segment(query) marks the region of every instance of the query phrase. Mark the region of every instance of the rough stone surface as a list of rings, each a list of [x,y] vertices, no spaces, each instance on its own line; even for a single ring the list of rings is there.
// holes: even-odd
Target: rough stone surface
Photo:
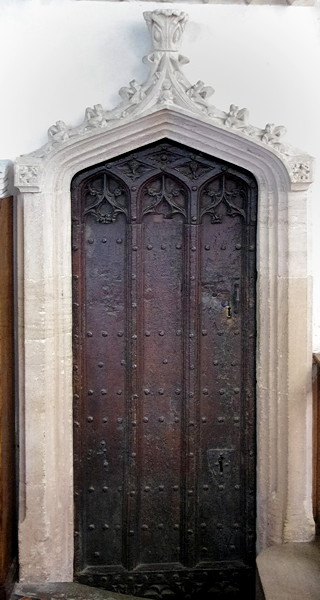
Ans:
[[[320,541],[318,540],[311,543],[292,543],[274,546],[265,550],[257,559],[258,568],[266,600],[319,600],[320,594]]]
[[[139,600],[139,597],[120,594],[104,590],[75,583],[48,583],[46,584],[16,584],[10,600],[18,600],[24,597],[32,599],[51,600]]]
[[[20,600],[24,597],[36,600],[40,598],[43,600],[141,600],[136,596],[126,595],[110,592],[100,589],[86,586],[75,583],[49,583],[47,584],[16,584],[10,600]],[[255,600],[266,600],[263,592],[258,574],[256,580],[256,587]]]

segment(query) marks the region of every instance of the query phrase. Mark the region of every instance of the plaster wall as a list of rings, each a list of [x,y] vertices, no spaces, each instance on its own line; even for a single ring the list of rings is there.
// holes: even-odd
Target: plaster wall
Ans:
[[[150,38],[141,17],[143,10],[152,10],[163,3],[59,0],[2,0],[0,4],[0,49],[3,90],[0,101],[0,157],[13,160],[18,155],[31,152],[46,142],[46,133],[49,126],[59,119],[74,127],[82,121],[85,107],[100,103],[106,108],[113,108],[119,100],[117,91],[131,79],[144,81],[147,67],[141,63],[141,57],[150,51]],[[250,109],[250,122],[262,128],[268,122],[285,125],[288,131],[286,141],[316,157],[315,180],[311,194],[313,242],[313,258],[310,270],[314,278],[313,351],[320,351],[320,204],[318,200],[320,193],[320,80],[318,75],[320,62],[320,7],[240,5],[166,3],[166,7],[174,7],[189,13],[190,19],[185,32],[181,53],[191,57],[191,63],[183,69],[191,83],[200,79],[217,89],[212,102],[227,111],[231,103]]]

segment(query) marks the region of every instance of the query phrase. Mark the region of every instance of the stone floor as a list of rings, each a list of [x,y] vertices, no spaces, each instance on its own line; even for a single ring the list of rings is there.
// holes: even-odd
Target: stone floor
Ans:
[[[74,583],[49,583],[40,585],[34,584],[21,584],[17,583],[10,600],[97,600],[142,600],[134,596],[124,595]],[[256,600],[265,600],[262,590],[259,584],[259,578],[257,578]]]
[[[23,598],[27,598],[31,600],[109,600],[140,600],[136,597],[110,592],[104,590],[75,583],[49,583],[41,585],[33,584],[16,584],[10,600],[20,600]]]
[[[291,543],[273,546],[267,549],[258,556],[257,563],[265,595],[266,600],[320,600],[320,539],[309,543]]]

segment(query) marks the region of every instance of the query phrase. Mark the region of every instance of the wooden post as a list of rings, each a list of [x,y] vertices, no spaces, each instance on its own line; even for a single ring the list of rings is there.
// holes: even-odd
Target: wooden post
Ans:
[[[13,197],[0,198],[0,600],[7,600],[11,592],[15,577],[16,537],[15,475],[15,420],[14,397],[14,345],[13,322],[14,317],[13,284]]]
[[[320,353],[313,355],[313,510],[316,527],[316,531],[317,535],[320,535]]]

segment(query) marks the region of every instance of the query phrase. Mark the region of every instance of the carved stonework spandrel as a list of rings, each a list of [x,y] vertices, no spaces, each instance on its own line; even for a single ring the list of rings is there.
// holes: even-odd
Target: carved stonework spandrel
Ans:
[[[186,78],[182,70],[183,65],[189,62],[189,59],[179,53],[183,34],[188,18],[186,13],[172,9],[159,9],[152,11],[145,11],[144,16],[151,35],[152,50],[143,60],[151,69],[145,82],[140,83],[133,78],[127,86],[121,87],[119,93],[122,100],[113,110],[105,110],[100,103],[86,108],[83,123],[73,128],[60,119],[48,129],[48,143],[32,155],[42,158],[62,145],[73,143],[74,138],[93,136],[96,129],[111,129],[156,110],[167,108],[177,108],[210,122],[218,127],[235,131],[280,155],[287,168],[292,183],[303,183],[311,181],[312,175],[311,166],[301,174],[301,168],[292,169],[288,163],[301,156],[300,152],[284,143],[282,139],[286,132],[285,127],[268,123],[262,129],[249,123],[249,112],[247,108],[240,108],[235,104],[231,104],[228,111],[220,110],[208,101],[214,92],[213,88],[200,80],[192,83]],[[28,177],[23,177],[24,186],[32,185]],[[23,157],[18,160],[23,163]]]

